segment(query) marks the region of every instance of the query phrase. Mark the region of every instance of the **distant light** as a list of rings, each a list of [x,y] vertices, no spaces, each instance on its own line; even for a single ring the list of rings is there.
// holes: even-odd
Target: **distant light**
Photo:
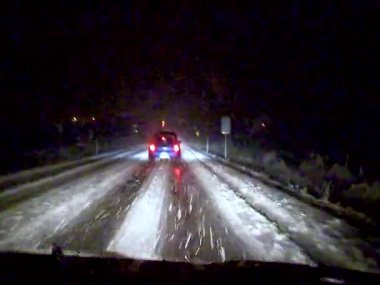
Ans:
[[[264,122],[262,122],[261,125],[264,129],[266,126]]]
[[[175,144],[173,148],[175,152],[179,152],[180,148],[179,149],[179,145]]]
[[[77,122],[78,121],[76,117],[74,116],[72,119],[73,122]]]
[[[165,120],[162,120],[161,123],[162,128],[166,127],[165,126]]]
[[[155,150],[155,145],[153,144],[152,143],[149,147],[150,150],[153,151]]]
[[[198,131],[195,132],[195,133],[198,138],[200,136],[200,132]]]
[[[95,121],[95,117],[90,118],[93,120],[91,121]]]

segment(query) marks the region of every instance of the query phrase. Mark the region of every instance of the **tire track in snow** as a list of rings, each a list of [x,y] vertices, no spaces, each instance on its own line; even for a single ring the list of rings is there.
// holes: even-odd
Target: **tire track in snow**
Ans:
[[[81,181],[86,176],[90,176],[91,174],[101,170],[106,170],[129,156],[132,155],[138,151],[131,151],[129,152],[120,152],[111,156],[105,156],[95,161],[69,169],[63,171],[59,173],[56,173],[50,176],[43,177],[39,179],[28,182],[24,182],[19,185],[6,189],[1,189],[0,196],[0,210],[3,211],[15,206],[19,203],[33,197],[34,196],[46,193],[56,188],[69,183],[73,183]]]
[[[279,197],[275,195],[278,200],[274,200],[273,195],[267,192],[272,190],[265,186],[266,192],[259,188],[251,182],[251,177],[243,181],[238,172],[230,169],[227,166],[216,164],[212,162],[202,161],[203,165],[216,175],[234,191],[236,195],[245,201],[246,203],[266,217],[271,221],[295,243],[306,251],[311,258],[317,262],[332,266],[337,266],[351,269],[368,271],[369,270],[378,271],[375,259],[362,255],[362,250],[370,251],[370,246],[364,242],[352,238],[356,236],[352,227],[345,225],[336,218],[332,220],[327,228],[322,224],[327,221],[323,219],[317,222],[303,212],[308,210],[319,217],[323,217],[326,219],[330,216],[322,212],[318,215],[314,213],[319,212],[312,207],[298,201],[291,197],[284,201],[285,193]],[[298,212],[294,206],[299,205]],[[330,235],[326,234],[326,230],[330,231]],[[293,205],[291,201],[295,201],[296,205]]]
[[[198,163],[203,163],[202,161],[192,165],[193,171],[209,196],[214,203],[216,208],[224,218],[225,222],[230,225],[231,229],[251,251],[253,255],[259,260],[311,264],[315,264],[306,252],[289,238],[286,234],[279,230],[278,226],[249,205],[232,190],[228,184],[227,184],[205,166]]]
[[[212,205],[212,203],[199,183],[190,168],[191,162],[178,162],[171,164],[169,199],[166,200],[165,209],[165,215],[163,226],[163,234],[161,235],[160,242],[161,255],[164,260],[173,261],[180,261],[201,264],[215,262],[222,262],[232,260],[245,260],[250,258],[249,252],[245,251],[245,245],[240,240],[223,222],[217,211]],[[251,259],[255,258],[251,255]]]
[[[11,174],[0,176],[0,187],[1,191],[12,188],[22,184],[29,183],[48,177],[52,177],[56,175],[60,174],[66,171],[79,168],[83,166],[89,165],[108,158],[111,158],[120,154],[132,154],[137,151],[118,150],[88,157],[83,158],[78,160],[74,160],[62,162],[51,164],[44,166],[40,166],[29,169],[24,170]]]
[[[154,165],[152,163],[146,162],[136,167],[130,177],[121,184],[110,191],[100,200],[96,202],[89,208],[84,211],[66,227],[42,244],[42,249],[46,244],[50,245],[54,243],[58,245],[65,250],[69,250],[103,253],[110,241],[112,237],[118,230],[133,201],[138,194],[143,184],[150,175]]]
[[[161,225],[161,221],[164,205],[164,201],[167,196],[169,164],[165,163],[159,163],[147,183],[143,186],[139,196],[134,201],[125,218],[119,230],[111,241],[106,250],[112,252],[125,256],[138,259],[146,259],[161,260],[160,251],[157,247],[162,233]]]
[[[169,261],[179,261],[203,264],[213,262],[223,262],[227,260],[235,260],[244,259],[245,249],[239,246],[239,239],[234,237],[232,233],[226,235],[226,228],[219,218],[204,191],[198,183],[194,175],[190,170],[188,162],[172,162],[169,177],[169,184],[168,199],[165,200],[165,215],[162,226],[162,234],[160,238],[160,250],[162,258]]]
[[[239,198],[244,201],[247,205],[264,217],[268,222],[272,224],[277,228],[278,232],[280,232],[284,235],[292,242],[298,246],[303,252],[304,250],[304,254],[308,256],[309,259],[313,260],[312,254],[305,248],[301,246],[296,239],[294,239],[292,235],[290,235],[286,228],[277,222],[277,220],[272,218],[270,214],[269,216],[266,211],[264,211],[260,208],[256,207],[247,201],[246,202],[246,197],[240,193],[238,188],[236,186],[223,176],[222,176],[211,167],[207,164],[202,161],[201,164],[209,171],[219,179],[223,184],[227,185],[230,190]]]
[[[83,211],[91,206],[94,201],[103,198],[106,194],[124,181],[134,169],[135,164],[128,165],[124,162],[105,171],[97,173],[78,181],[57,188],[41,196],[36,197],[19,204],[15,207],[0,214],[0,248],[8,250],[13,249],[35,249],[44,241],[66,226],[78,216]]]

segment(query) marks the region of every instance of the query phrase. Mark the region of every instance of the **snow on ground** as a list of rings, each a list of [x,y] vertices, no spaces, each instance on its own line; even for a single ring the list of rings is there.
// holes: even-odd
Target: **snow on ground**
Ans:
[[[146,184],[139,190],[140,194],[132,204],[119,230],[111,241],[107,249],[109,251],[118,253],[130,257],[140,259],[153,259],[158,260],[162,259],[158,253],[157,247],[161,232],[161,224],[160,224],[165,197],[167,196],[169,166],[165,163],[160,163],[157,169],[154,170]]]
[[[193,152],[189,146],[183,143],[181,145],[181,156],[182,160],[184,160],[188,162],[190,162],[198,160],[198,159],[205,160],[209,159],[209,157],[199,152]]]
[[[138,146],[140,147],[136,147],[136,149],[131,151],[127,151],[119,153],[113,156],[113,158],[118,159],[122,159],[126,158],[134,160],[133,159],[133,158],[136,154],[136,150],[137,151],[140,151],[137,154],[144,153],[146,153],[145,149],[143,152],[143,146]]]
[[[79,173],[83,173],[111,161],[125,158],[131,155],[131,152],[123,152],[117,151],[119,152],[113,152],[108,154],[108,156],[102,155],[103,159],[81,166],[70,169],[55,175],[54,175],[31,182],[22,184],[18,186],[4,190],[0,194],[0,199],[11,196],[17,194],[30,188],[41,187],[47,183],[53,183],[58,180],[63,180],[66,178],[69,180],[72,176]],[[45,170],[48,171],[49,169]]]
[[[206,164],[216,173],[220,174],[227,183],[237,189],[239,195],[251,205],[265,215],[271,220],[275,221],[284,232],[288,233],[293,240],[304,248],[314,257],[319,261],[327,264],[360,270],[368,270],[377,268],[376,261],[363,255],[361,249],[367,250],[371,247],[360,240],[356,230],[341,220],[304,203],[276,189],[271,188],[264,185],[260,182],[223,165],[207,160]],[[194,155],[198,156],[197,151]]]
[[[130,159],[140,161],[148,161],[148,152],[147,150],[143,150],[143,151],[136,153],[132,155],[131,155]]]
[[[185,161],[190,162],[195,160],[198,159],[186,144],[182,143],[181,146],[181,158]],[[148,154],[147,147],[145,148],[147,149],[140,152],[134,154],[129,157],[130,159],[138,161],[148,161]],[[203,159],[208,159],[208,157],[200,153],[196,154]]]
[[[202,185],[213,204],[215,208],[223,218],[223,219],[241,240],[256,258],[257,260],[309,264],[314,264],[302,249],[289,240],[287,236],[279,231],[274,224],[270,222],[263,216],[249,206],[241,199],[225,184],[216,176],[199,164],[191,164],[194,173]],[[195,157],[200,157],[199,153],[194,153]]]
[[[12,249],[33,249],[38,247],[43,240],[53,235],[73,220],[84,210],[107,193],[124,182],[134,169],[134,165],[128,165],[124,162],[83,177],[81,180],[68,183],[51,190],[40,196],[36,196],[5,211],[0,214],[0,248],[9,250]]]
[[[24,181],[28,179],[32,179],[33,177],[46,174],[47,176],[50,173],[75,167],[81,165],[94,162],[106,158],[116,158],[125,156],[130,154],[131,151],[127,152],[124,150],[118,150],[88,157],[79,160],[69,161],[43,166],[25,170],[8,175],[0,176],[0,184],[20,181]]]

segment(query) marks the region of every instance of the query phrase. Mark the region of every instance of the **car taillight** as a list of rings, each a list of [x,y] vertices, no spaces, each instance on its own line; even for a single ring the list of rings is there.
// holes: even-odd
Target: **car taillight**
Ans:
[[[152,143],[149,147],[150,150],[153,151],[155,150],[155,145],[153,144]]]
[[[175,152],[178,152],[180,150],[179,145],[175,144],[173,148]]]

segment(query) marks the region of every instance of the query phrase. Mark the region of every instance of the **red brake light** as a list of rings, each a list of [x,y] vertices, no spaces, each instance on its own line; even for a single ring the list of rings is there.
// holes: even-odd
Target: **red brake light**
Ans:
[[[149,147],[150,150],[153,151],[155,150],[155,145],[153,144],[152,143]]]
[[[173,148],[175,152],[178,152],[180,150],[179,145],[175,144]]]

